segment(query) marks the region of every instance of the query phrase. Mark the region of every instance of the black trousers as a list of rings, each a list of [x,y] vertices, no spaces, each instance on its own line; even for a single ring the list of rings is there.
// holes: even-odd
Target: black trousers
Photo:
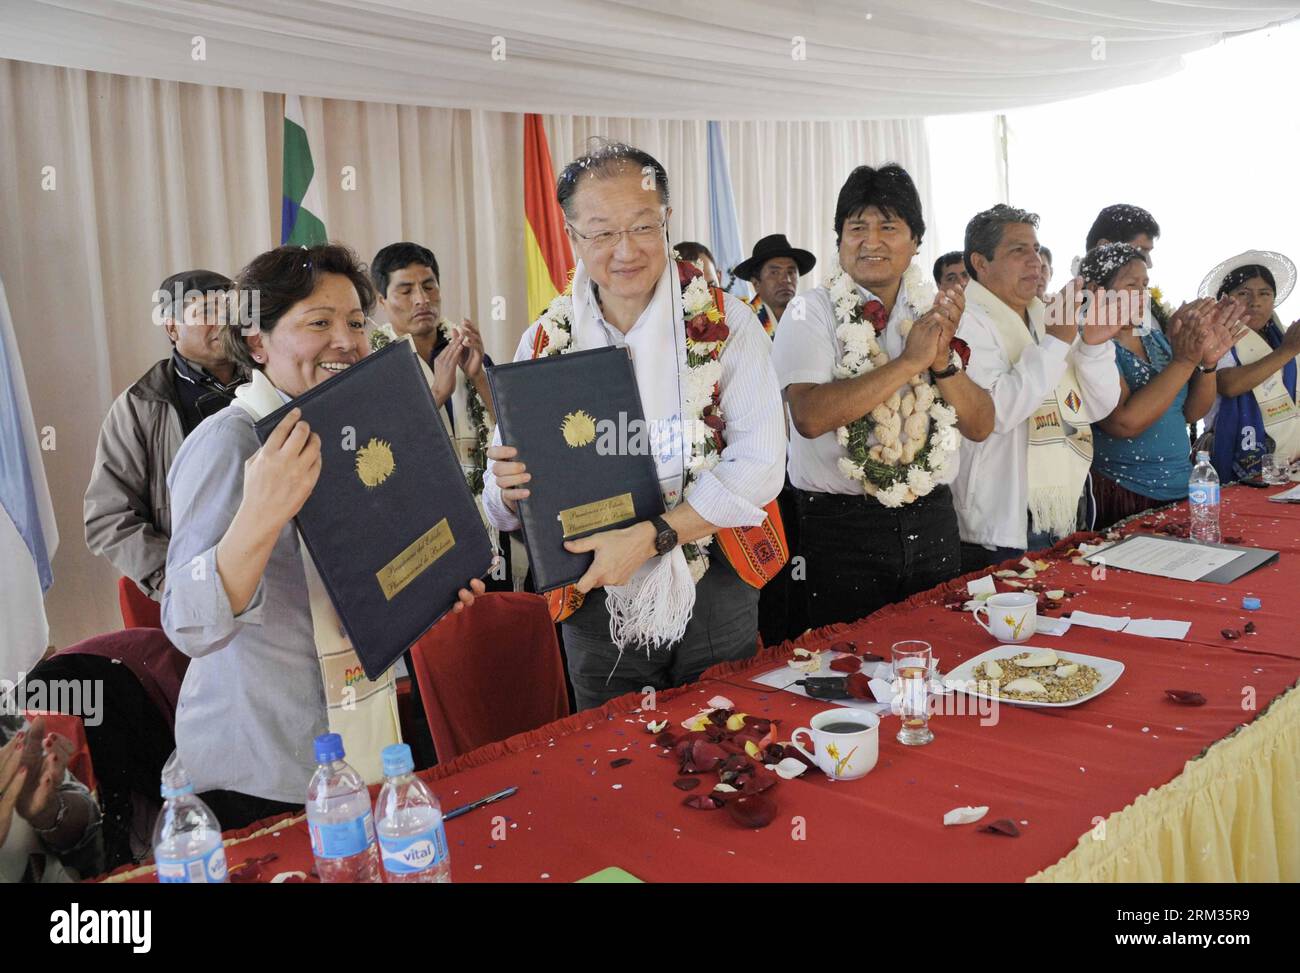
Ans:
[[[898,508],[887,508],[869,496],[816,493],[797,491],[801,551],[806,561],[809,624],[814,627],[860,619],[880,608],[950,580],[961,572],[961,553],[958,524],[949,488],[943,485],[924,497]]]
[[[759,632],[765,646],[774,646],[803,633],[808,628],[807,593],[802,571],[795,572],[802,562],[796,559],[800,557],[799,523],[796,492],[787,482],[778,499],[790,559],[780,572],[761,589],[759,601]]]

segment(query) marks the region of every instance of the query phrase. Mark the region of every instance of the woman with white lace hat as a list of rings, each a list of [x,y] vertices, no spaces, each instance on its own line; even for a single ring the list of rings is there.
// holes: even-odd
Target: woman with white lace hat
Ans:
[[[1281,252],[1250,250],[1223,261],[1206,276],[1198,290],[1202,297],[1234,297],[1245,306],[1247,332],[1220,360],[1217,367],[1218,408],[1214,419],[1212,462],[1224,482],[1258,475],[1263,456],[1273,453],[1281,465],[1300,459],[1300,411],[1296,404],[1297,378],[1296,356],[1300,354],[1300,328],[1295,324],[1284,330],[1275,310],[1290,294],[1296,282],[1296,265]]]

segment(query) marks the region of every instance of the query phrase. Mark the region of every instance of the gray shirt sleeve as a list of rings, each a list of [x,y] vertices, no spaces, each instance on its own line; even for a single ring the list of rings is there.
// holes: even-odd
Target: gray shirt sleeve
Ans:
[[[177,648],[194,658],[224,649],[243,627],[262,624],[265,596],[265,577],[260,582],[247,608],[235,616],[216,567],[216,546],[228,529],[243,499],[244,463],[259,449],[250,416],[233,406],[201,424],[185,441],[167,478],[172,499],[173,529],[168,555],[162,611],[163,628]]]

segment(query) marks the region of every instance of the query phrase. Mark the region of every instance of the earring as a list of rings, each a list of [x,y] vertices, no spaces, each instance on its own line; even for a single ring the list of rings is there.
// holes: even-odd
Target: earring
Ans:
[[[253,360],[260,364],[263,362],[263,357],[260,355],[253,355]]]

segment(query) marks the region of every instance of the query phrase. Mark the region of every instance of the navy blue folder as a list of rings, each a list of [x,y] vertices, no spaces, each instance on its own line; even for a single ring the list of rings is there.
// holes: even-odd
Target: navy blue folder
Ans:
[[[644,416],[631,360],[626,349],[610,347],[500,365],[487,369],[502,442],[516,447],[532,478],[527,485],[531,495],[517,504],[536,590],[545,592],[577,581],[593,561],[593,554],[572,554],[563,547],[564,541],[633,524],[665,512],[653,454],[636,443],[636,429],[644,426]],[[605,430],[617,430],[612,438]]]
[[[255,428],[262,443],[290,409],[299,407],[312,430],[322,438],[322,462],[319,480],[295,521],[368,678],[377,679],[456,602],[459,589],[490,571],[493,554],[491,543],[410,342],[391,343],[260,420]]]

